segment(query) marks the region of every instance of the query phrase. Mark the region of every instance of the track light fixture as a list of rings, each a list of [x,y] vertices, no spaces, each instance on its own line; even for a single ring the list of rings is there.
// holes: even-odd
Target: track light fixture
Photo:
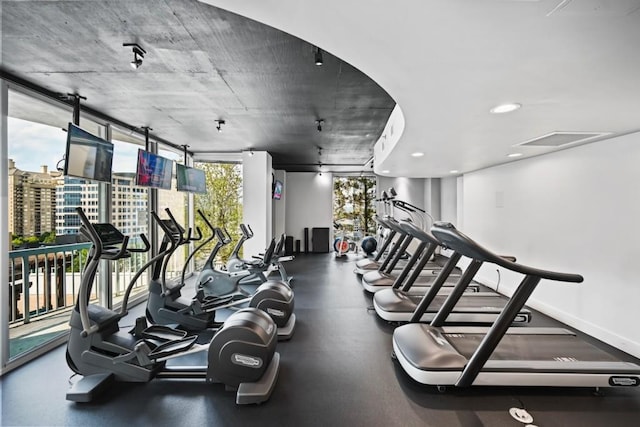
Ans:
[[[317,124],[317,130],[318,132],[322,132],[322,125],[324,124],[324,120],[323,119],[319,119],[314,122]]]
[[[131,47],[134,55],[134,60],[130,64],[133,69],[139,68],[142,64],[146,52],[139,44],[135,43],[123,43],[123,47]]]
[[[321,66],[323,65],[323,61],[322,50],[318,47],[316,47],[315,50],[315,56],[314,54],[315,64],[317,66]]]
[[[221,120],[215,120],[216,124],[217,122],[216,128],[218,132],[222,132],[222,125],[226,124],[225,120],[219,119]]]

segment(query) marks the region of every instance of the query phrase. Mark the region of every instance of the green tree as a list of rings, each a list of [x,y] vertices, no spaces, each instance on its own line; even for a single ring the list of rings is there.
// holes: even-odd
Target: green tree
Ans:
[[[55,243],[56,239],[56,232],[54,231],[48,231],[50,232],[45,232],[40,235],[39,240],[41,243],[48,244]]]
[[[23,243],[24,245],[24,238],[21,236],[14,236],[11,242],[13,247],[15,248],[21,246]]]
[[[195,208],[202,211],[214,227],[225,228],[231,235],[234,241],[221,249],[217,256],[218,261],[226,262],[240,234],[239,225],[242,220],[242,165],[230,164],[223,164],[203,163],[195,166],[205,171],[207,193],[195,195]],[[203,262],[209,255],[215,244],[215,239],[196,255],[196,268],[200,268]],[[196,226],[200,227],[205,237],[209,235],[209,230],[199,214],[196,214]]]
[[[39,243],[39,238],[35,236],[31,236],[24,238],[24,242],[26,243],[33,244]]]
[[[335,177],[334,182],[333,217],[335,222],[342,225],[347,233],[353,233],[358,230],[362,236],[374,234],[376,226],[374,219],[375,213],[374,203],[375,193],[375,177]]]
[[[86,266],[88,255],[89,249],[81,249],[74,252],[73,259],[72,272],[82,272]]]

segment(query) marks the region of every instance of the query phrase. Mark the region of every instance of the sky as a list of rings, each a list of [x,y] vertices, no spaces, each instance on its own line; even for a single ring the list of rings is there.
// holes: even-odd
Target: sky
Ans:
[[[14,160],[17,168],[24,171],[40,171],[42,165],[48,166],[49,171],[55,170],[59,161],[60,167],[64,167],[64,162],[60,162],[64,156],[66,145],[66,133],[59,128],[14,118],[8,116],[8,150],[9,158]],[[135,172],[138,146],[128,143],[114,142],[113,172]],[[173,160],[177,157],[160,153]]]

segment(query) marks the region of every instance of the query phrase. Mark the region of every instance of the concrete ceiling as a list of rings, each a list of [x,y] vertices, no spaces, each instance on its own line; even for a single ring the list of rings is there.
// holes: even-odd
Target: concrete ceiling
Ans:
[[[230,158],[243,150],[266,150],[272,154],[274,167],[291,171],[317,170],[320,162],[327,171],[369,171],[374,143],[381,135],[395,102],[378,84],[346,62],[325,52],[323,67],[314,66],[314,45],[263,24],[194,0],[98,0],[92,1],[2,1],[2,70],[55,93],[77,93],[88,98],[82,103],[95,110],[136,127],[151,126],[152,134],[178,145],[187,144],[199,159],[214,159],[219,157]],[[138,43],[147,51],[142,66],[135,71],[130,65],[134,54],[123,43]],[[227,121],[217,133],[215,120]],[[317,119],[323,119],[322,132],[317,131]]]
[[[519,146],[524,142],[554,132],[590,132],[607,134],[588,141],[596,141],[639,131],[640,102],[640,0],[406,0],[396,3],[380,0],[325,0],[314,6],[299,0],[202,0],[209,3],[273,26],[322,47],[362,70],[385,89],[397,103],[405,125],[396,144],[388,143],[387,132],[376,144],[375,171],[383,175],[433,177],[462,173],[577,146],[580,142],[557,147]],[[491,108],[506,102],[520,103],[523,107],[512,113],[497,115],[488,113]],[[423,151],[424,157],[414,158],[409,154]],[[506,157],[516,153],[522,154],[517,158]]]

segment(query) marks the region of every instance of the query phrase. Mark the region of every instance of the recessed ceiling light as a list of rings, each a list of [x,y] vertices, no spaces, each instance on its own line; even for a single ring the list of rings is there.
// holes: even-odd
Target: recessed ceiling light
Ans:
[[[497,114],[499,114],[511,112],[516,110],[520,108],[522,104],[514,103],[508,103],[506,104],[499,105],[495,107],[493,107],[490,111],[490,113]]]
[[[508,157],[512,158],[519,157],[523,155],[522,153],[510,153],[512,154],[508,154]]]
[[[386,174],[389,173],[391,172],[388,170],[383,170],[380,172]]]
[[[451,170],[450,172],[451,174],[455,174],[459,173],[459,170]]]
[[[424,153],[422,152],[415,152],[410,155],[413,157],[420,157],[424,156]]]

